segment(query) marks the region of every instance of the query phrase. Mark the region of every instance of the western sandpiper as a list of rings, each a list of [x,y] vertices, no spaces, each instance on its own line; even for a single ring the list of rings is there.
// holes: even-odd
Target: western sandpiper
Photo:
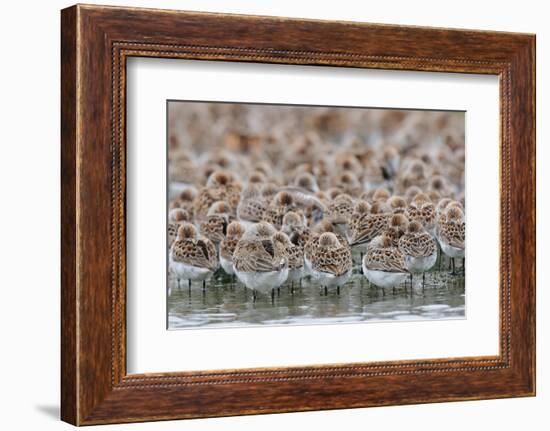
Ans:
[[[185,222],[191,222],[191,218],[186,210],[180,208],[176,208],[169,211],[167,230],[168,232],[168,247],[171,247],[177,236],[178,232],[179,226]]]
[[[310,229],[307,226],[307,221],[304,215],[298,212],[291,211],[286,213],[283,219],[281,230],[283,232],[290,238],[293,234],[296,235],[297,233],[299,240],[299,245],[304,247],[311,237],[312,234]]]
[[[300,174],[295,178],[294,183],[295,186],[306,190],[312,193],[315,193],[319,191],[319,187],[315,178],[311,173],[304,172]]]
[[[413,159],[411,160],[407,160],[403,167],[402,172],[397,179],[397,184],[398,192],[402,192],[412,186],[417,186],[422,190],[426,189],[427,183],[427,169],[426,165],[422,160],[418,159]]]
[[[432,235],[425,231],[421,223],[417,221],[413,221],[408,224],[407,232],[399,239],[399,248],[405,256],[405,266],[412,276],[413,273],[423,273],[423,287],[425,283],[425,272],[430,270],[434,265],[437,259],[438,252],[436,242]]]
[[[191,217],[194,217],[193,208],[193,202],[196,197],[198,193],[197,188],[190,186],[180,192],[177,198],[173,200],[174,204],[174,208],[177,207],[184,209],[188,212]]]
[[[352,260],[351,251],[347,243],[341,242],[335,234],[327,232],[321,235],[318,239],[317,245],[312,251],[309,257],[308,268],[309,266],[311,276],[322,286],[327,294],[327,287],[336,286],[338,294],[341,287],[348,280],[352,273]]]
[[[465,222],[464,215],[459,206],[450,204],[445,211],[443,219],[439,225],[438,230],[439,235],[438,239],[443,253],[451,258],[452,266],[452,273],[455,274],[455,258],[459,258],[464,259],[465,255]]]
[[[285,282],[288,276],[288,259],[286,255],[284,245],[279,242],[273,240],[273,235],[277,232],[270,224],[263,222],[249,226],[237,244],[233,257],[233,261],[235,273],[241,282],[248,288],[254,292],[259,291],[263,293],[273,293],[273,289],[277,288]]]
[[[217,170],[210,174],[207,181],[206,186],[201,189],[194,201],[193,206],[196,220],[200,221],[205,218],[212,204],[218,201],[225,201],[231,209],[232,214],[235,211],[240,199],[241,187],[232,174],[228,172]]]
[[[400,238],[406,233],[409,222],[407,218],[402,214],[394,214],[390,217],[389,217],[387,226],[384,231],[384,234],[390,238],[393,246],[397,247]]]
[[[292,233],[291,236],[294,241],[293,241],[283,232],[281,231],[276,233],[272,236],[273,241],[280,243],[284,246],[286,255],[288,260],[288,273],[287,282],[291,282],[293,287],[295,281],[300,281],[305,272],[304,263],[304,255],[303,246],[299,245],[299,233]]]
[[[232,275],[234,274],[233,259],[233,255],[236,248],[238,242],[243,235],[245,231],[244,227],[241,223],[237,221],[233,221],[228,225],[227,229],[227,233],[225,237],[222,241],[220,245],[220,262],[222,267],[226,273]]]
[[[385,188],[379,188],[374,191],[374,192],[372,196],[372,201],[375,202],[379,202],[384,203],[388,201],[388,200],[391,196],[390,192]]]
[[[293,197],[289,192],[282,191],[277,193],[266,210],[263,215],[263,220],[273,225],[276,229],[280,229],[282,222],[283,218],[286,213],[295,209],[295,201]]]
[[[203,290],[205,286],[205,280],[217,270],[218,266],[218,260],[215,246],[211,241],[204,237],[200,236],[195,226],[189,223],[184,223],[179,227],[177,237],[170,250],[169,257],[169,264],[171,269],[176,275],[179,281],[180,278],[187,279],[190,287],[192,281],[203,281]]]
[[[265,201],[262,197],[261,192],[258,186],[254,184],[251,184],[244,189],[241,195],[240,201],[237,207],[237,218],[246,226],[261,221],[264,213],[267,206]]]
[[[388,236],[382,235],[373,239],[363,260],[362,264],[364,273],[368,280],[375,285],[383,288],[394,287],[406,281],[408,273],[405,263],[405,258],[403,253],[396,247],[392,246],[392,241]]]
[[[435,221],[436,214],[434,205],[425,193],[420,193],[415,196],[405,212],[405,214],[410,221],[416,220],[420,222],[429,233],[434,233]]]
[[[353,233],[358,231],[360,227],[359,225],[363,222],[364,218],[369,214],[371,207],[370,203],[365,200],[358,200],[355,204],[350,220],[346,239],[349,244],[352,240]],[[351,245],[352,251],[358,251],[360,254],[360,262],[362,261],[363,255],[367,248],[368,243],[363,243],[352,246]]]
[[[420,193],[422,193],[422,189],[421,189],[417,186],[411,186],[405,190],[404,199],[410,204],[414,198],[414,197]]]
[[[388,199],[387,203],[389,207],[391,212],[394,214],[404,214],[407,208],[407,202],[403,197],[399,196],[393,196]]]
[[[212,241],[217,247],[224,238],[227,232],[227,228],[230,222],[230,209],[228,205],[225,201],[218,201],[213,204],[208,211],[206,218],[200,224],[200,233]]]
[[[370,241],[381,233],[386,229],[390,215],[385,205],[379,202],[375,202],[371,205],[369,213],[362,216],[357,219],[350,228],[350,245],[355,249],[364,252],[367,248]]]
[[[344,193],[337,196],[330,204],[327,209],[327,218],[333,225],[336,232],[345,237],[348,237],[348,227],[354,208],[354,203],[352,198],[347,194]]]

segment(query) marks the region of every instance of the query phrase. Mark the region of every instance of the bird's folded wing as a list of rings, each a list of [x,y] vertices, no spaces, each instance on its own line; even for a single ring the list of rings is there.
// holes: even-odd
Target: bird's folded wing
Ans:
[[[368,269],[390,272],[407,272],[406,267],[405,269],[403,254],[395,250],[383,250],[385,249],[377,250],[377,249],[368,251],[366,264]]]
[[[448,226],[444,225],[440,230],[441,239],[453,247],[460,248],[464,248],[464,225],[460,225],[458,226],[454,225]]]
[[[234,263],[237,270],[244,272],[270,272],[275,270],[276,263],[274,261],[274,256],[266,249],[266,245],[259,241],[258,241],[239,246],[234,255]]]
[[[355,230],[352,235],[351,244],[358,244],[372,240],[376,236],[386,227],[387,223],[387,218],[384,216],[377,216],[375,217],[369,217],[365,218],[363,222],[359,222]]]

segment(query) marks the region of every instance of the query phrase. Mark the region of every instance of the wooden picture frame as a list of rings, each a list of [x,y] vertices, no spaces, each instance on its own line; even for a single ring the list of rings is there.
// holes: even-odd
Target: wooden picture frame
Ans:
[[[61,41],[61,103],[62,235],[61,416],[64,421],[79,425],[331,409],[526,396],[535,395],[535,35],[384,25],[110,7],[78,5],[62,10]],[[455,72],[498,75],[500,79],[501,176],[500,261],[500,354],[496,356],[277,368],[128,375],[126,371],[125,192],[125,134],[126,60],[132,56],[314,65],[401,70]]]

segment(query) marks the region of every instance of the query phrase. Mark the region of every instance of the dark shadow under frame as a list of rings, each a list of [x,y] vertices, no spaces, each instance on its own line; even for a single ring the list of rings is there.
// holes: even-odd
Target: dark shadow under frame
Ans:
[[[88,424],[355,407],[534,395],[535,349],[535,284],[534,97],[534,37],[530,35],[280,19],[137,9],[76,6],[62,12],[62,418],[71,423]],[[496,74],[500,76],[501,122],[501,207],[500,354],[495,357],[478,357],[283,368],[126,375],[125,250],[126,59],[131,56],[335,66],[386,69]],[[519,209],[530,216],[520,220]]]

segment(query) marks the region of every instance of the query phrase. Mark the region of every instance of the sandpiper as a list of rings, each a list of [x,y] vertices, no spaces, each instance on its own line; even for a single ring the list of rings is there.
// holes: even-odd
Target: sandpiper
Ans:
[[[277,229],[281,227],[283,218],[286,213],[295,209],[295,201],[292,195],[286,191],[282,191],[277,193],[264,213],[262,219],[272,225]]]
[[[264,222],[249,226],[237,244],[233,257],[233,261],[235,273],[239,279],[245,286],[253,291],[255,296],[257,291],[264,293],[271,293],[273,296],[273,289],[277,288],[285,282],[288,276],[288,259],[286,256],[284,245],[278,241],[272,238],[276,231],[272,226]]]
[[[394,214],[404,214],[407,208],[407,202],[403,197],[399,196],[393,196],[388,199],[387,203],[391,212]]]
[[[206,279],[216,271],[218,267],[218,260],[215,246],[211,241],[204,237],[200,236],[195,226],[189,223],[184,223],[179,227],[177,237],[170,250],[169,257],[169,263],[171,270],[176,274],[179,283],[180,278],[187,279],[190,287],[192,281],[202,281],[204,290]]]
[[[387,227],[385,228],[383,233],[390,238],[394,247],[397,247],[400,239],[405,233],[407,229],[409,222],[407,218],[402,214],[395,214],[389,217]]]
[[[305,216],[301,213],[291,211],[286,213],[283,219],[281,230],[283,232],[290,238],[293,235],[297,236],[297,240],[299,241],[299,245],[303,248],[307,242],[308,242],[312,235],[311,231],[307,226],[307,222]]]
[[[245,231],[245,229],[241,223],[237,221],[233,221],[228,225],[227,229],[227,233],[225,237],[221,242],[220,247],[220,262],[222,267],[227,274],[231,275],[235,275],[233,264],[233,254],[236,248],[238,242],[243,235]]]
[[[354,208],[354,203],[352,198],[347,194],[344,193],[337,196],[329,205],[327,211],[327,218],[333,225],[336,232],[345,237],[348,237],[348,227]]]
[[[319,191],[319,187],[315,178],[313,175],[307,172],[305,172],[298,175],[295,179],[294,184],[295,186],[306,190],[312,193],[316,193]]]
[[[209,239],[218,247],[220,243],[224,238],[227,232],[227,228],[230,222],[230,209],[228,205],[225,201],[218,201],[213,204],[208,211],[206,218],[200,224],[200,233]]]
[[[371,206],[369,212],[356,220],[352,225],[350,231],[350,245],[354,250],[358,250],[364,253],[367,249],[370,241],[381,233],[387,226],[388,220],[390,216],[384,204],[375,201]]]
[[[379,188],[374,191],[374,192],[372,196],[372,201],[374,202],[378,202],[385,203],[390,199],[391,195],[389,191],[385,188]]]
[[[323,219],[313,227],[310,234],[309,239],[304,246],[304,252],[305,264],[307,272],[310,273],[311,269],[310,263],[312,260],[313,251],[317,248],[319,241],[320,236],[324,233],[334,233],[341,244],[349,245],[347,239],[343,237],[335,231],[334,226],[327,219]]]
[[[218,169],[210,174],[207,181],[206,186],[199,190],[199,192],[193,203],[193,207],[196,220],[201,221],[206,217],[211,206],[217,201],[224,201],[230,206],[232,213],[236,208],[240,199],[241,187],[232,174]]]
[[[408,273],[405,263],[405,258],[403,253],[396,247],[392,246],[392,241],[388,236],[380,235],[373,239],[365,256],[362,263],[364,273],[368,280],[375,285],[383,288],[394,287],[406,281]]]
[[[168,247],[171,247],[173,243],[176,239],[179,227],[182,223],[191,221],[191,217],[189,215],[187,211],[181,208],[174,208],[169,211],[168,220],[167,230],[168,236]]]
[[[399,248],[405,256],[405,266],[411,274],[411,285],[413,273],[422,273],[422,285],[424,288],[425,282],[425,272],[430,270],[434,265],[437,259],[438,252],[436,242],[432,236],[425,230],[419,221],[413,221],[408,224],[407,232],[399,239]]]
[[[351,243],[353,234],[352,233],[356,232],[360,229],[360,225],[364,219],[370,212],[371,206],[369,202],[365,200],[358,200],[355,205],[350,219],[346,240]],[[360,253],[360,262],[362,262],[364,252],[365,252],[369,243],[362,243],[351,246],[352,250]]]
[[[297,232],[292,233],[291,236],[292,240],[283,232],[281,231],[274,234],[272,240],[280,243],[284,246],[286,255],[288,260],[288,273],[287,282],[291,283],[292,289],[295,281],[300,281],[304,275],[305,271],[303,246],[299,245],[299,238],[300,234]]]
[[[420,193],[415,196],[405,212],[405,214],[410,221],[416,220],[420,222],[428,232],[434,234],[435,222],[436,214],[435,207],[426,193]]]
[[[310,256],[305,258],[309,260],[308,265],[312,278],[319,282],[324,288],[325,295],[328,293],[328,287],[336,286],[338,294],[340,291],[340,287],[348,280],[352,273],[352,260],[351,251],[347,243],[342,243],[334,233],[326,232],[319,237],[317,245],[312,251]]]
[[[193,207],[193,202],[196,197],[198,193],[196,187],[189,186],[180,192],[177,198],[172,201],[173,207],[176,208],[181,208],[187,211],[190,216],[194,218]]]
[[[242,191],[240,201],[237,207],[237,217],[245,227],[257,222],[261,221],[264,212],[267,206],[265,201],[262,198],[260,188],[255,184],[251,184]]]
[[[452,266],[452,273],[455,274],[455,258],[459,258],[464,259],[465,253],[465,225],[464,214],[458,205],[452,205],[451,203],[445,211],[444,218],[440,224],[438,229],[439,235],[438,239],[442,250],[444,254],[451,258]]]

